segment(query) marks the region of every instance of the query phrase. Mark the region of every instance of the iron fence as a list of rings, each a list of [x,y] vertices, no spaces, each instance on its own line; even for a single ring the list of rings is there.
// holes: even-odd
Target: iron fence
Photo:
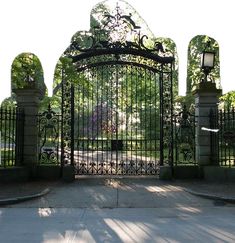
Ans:
[[[210,116],[211,118],[211,127],[213,130],[213,132],[211,132],[211,142],[212,148],[213,162],[218,164],[221,166],[226,166],[230,167],[235,166],[235,109],[233,106],[233,108],[225,110],[219,110],[218,114],[212,111],[211,112]]]
[[[16,108],[5,108],[1,107],[0,110],[0,167],[6,168],[7,167],[17,166],[21,164],[23,156],[23,137],[24,115],[23,113],[20,109]]]

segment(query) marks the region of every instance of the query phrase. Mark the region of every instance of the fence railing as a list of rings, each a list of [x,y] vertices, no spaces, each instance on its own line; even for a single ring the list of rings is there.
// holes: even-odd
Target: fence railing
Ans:
[[[4,167],[4,168],[8,167],[17,166],[21,164],[23,156],[23,140],[24,120],[24,116],[22,111],[16,108],[7,108],[1,107],[0,110],[0,167]]]
[[[211,113],[211,127],[213,130],[213,132],[211,132],[211,136],[212,154],[214,158],[214,162],[220,165],[221,166],[226,166],[230,167],[235,166],[235,108],[230,109],[225,110],[221,110],[216,114],[212,112]],[[217,160],[216,162],[216,158],[218,158]]]

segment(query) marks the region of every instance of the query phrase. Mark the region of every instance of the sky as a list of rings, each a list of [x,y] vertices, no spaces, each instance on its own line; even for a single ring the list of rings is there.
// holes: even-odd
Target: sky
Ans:
[[[16,56],[23,52],[31,52],[38,56],[42,64],[44,71],[44,79],[50,94],[52,92],[52,88],[54,69],[59,57],[70,43],[70,39],[77,31],[84,30],[89,30],[90,24],[90,11],[100,0],[0,0],[0,102],[5,98],[9,97],[11,92],[10,81],[11,64]],[[179,60],[179,94],[184,96],[186,88],[187,50],[190,40],[197,35],[209,35],[218,41],[220,48],[221,82],[224,93],[235,89],[235,79],[234,74],[235,60],[234,62],[235,50],[234,46],[235,40],[235,13],[234,15],[235,4],[235,0],[128,0],[127,2],[135,9],[146,22],[150,29],[156,37],[167,37],[172,39],[176,43]]]

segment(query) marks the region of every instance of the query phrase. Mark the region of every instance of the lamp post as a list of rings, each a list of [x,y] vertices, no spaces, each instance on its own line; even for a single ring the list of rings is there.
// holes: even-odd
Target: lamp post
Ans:
[[[205,77],[203,81],[206,82],[208,82],[207,78],[209,74],[214,67],[215,59],[215,52],[211,51],[209,51],[206,49],[210,46],[210,42],[208,40],[206,48],[204,50],[201,54],[201,68],[204,73]]]

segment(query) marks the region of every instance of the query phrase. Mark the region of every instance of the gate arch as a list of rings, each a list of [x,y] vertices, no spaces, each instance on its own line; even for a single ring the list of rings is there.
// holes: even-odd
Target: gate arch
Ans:
[[[61,103],[62,117],[62,146],[61,151],[62,165],[67,164],[74,165],[78,174],[158,174],[160,165],[166,164],[173,165],[173,96],[172,71],[174,60],[172,54],[165,51],[162,44],[142,33],[139,25],[135,23],[131,14],[123,13],[118,4],[112,13],[103,13],[103,19],[88,32],[78,32],[72,39],[71,44],[64,54],[65,58],[69,58],[78,75],[77,80],[71,80],[67,75],[65,70],[62,71],[62,99]]]

